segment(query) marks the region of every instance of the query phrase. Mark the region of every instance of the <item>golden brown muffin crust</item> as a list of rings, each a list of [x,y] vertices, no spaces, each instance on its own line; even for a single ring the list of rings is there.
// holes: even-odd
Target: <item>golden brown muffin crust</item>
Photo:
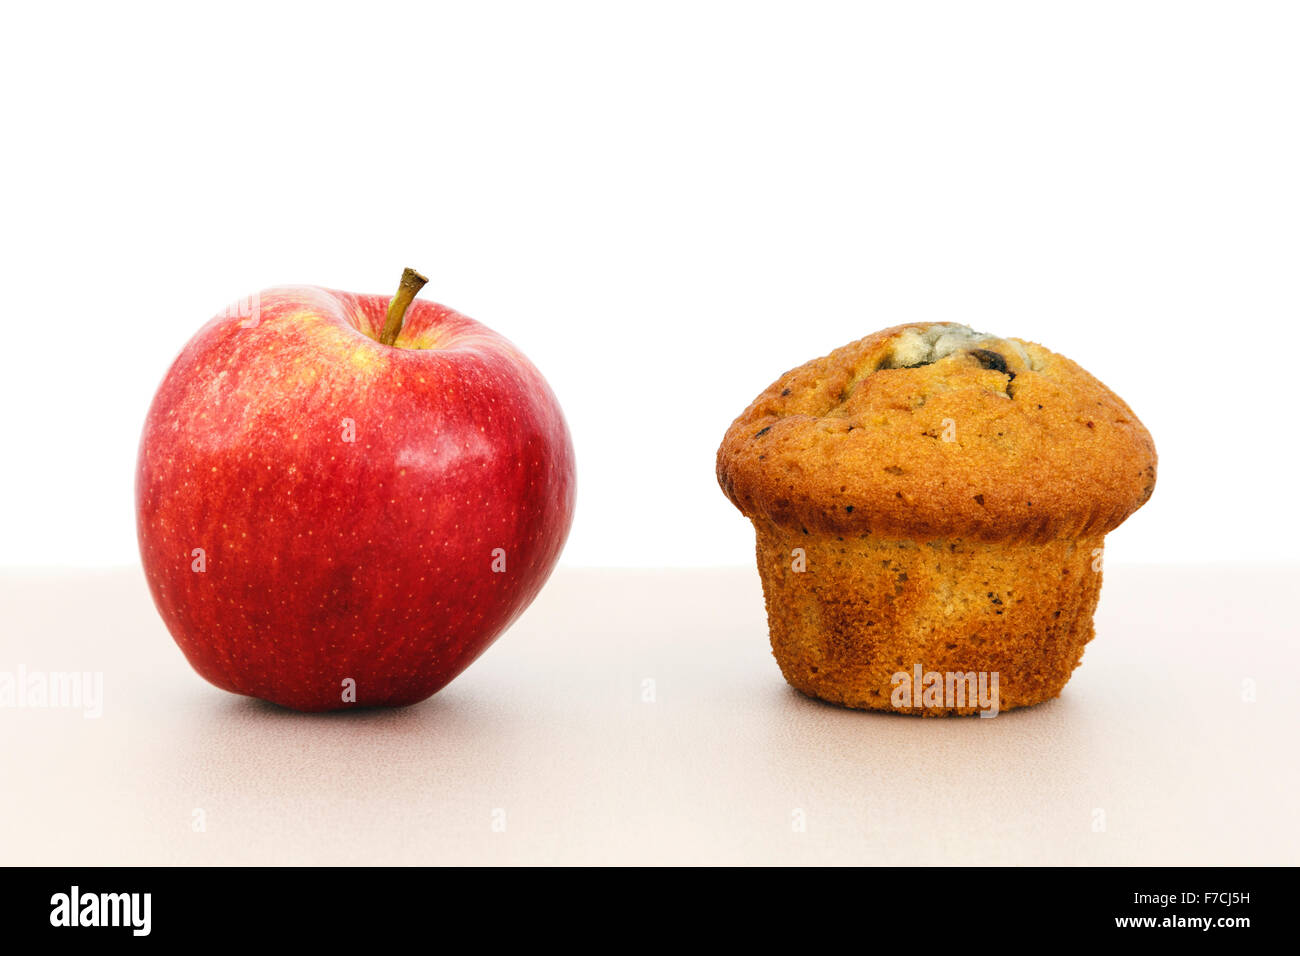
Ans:
[[[876,333],[786,373],[770,386],[731,424],[717,455],[717,475],[724,492],[744,514],[815,533],[878,534],[917,541],[955,535],[974,540],[1048,540],[1063,536],[1100,535],[1112,530],[1151,496],[1156,476],[1156,452],[1150,435],[1124,401],[1074,362],[1034,343],[983,335],[953,323],[896,326]]]

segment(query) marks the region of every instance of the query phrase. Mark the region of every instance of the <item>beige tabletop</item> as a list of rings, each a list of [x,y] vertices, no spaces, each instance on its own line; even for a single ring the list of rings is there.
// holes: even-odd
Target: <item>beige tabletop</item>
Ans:
[[[400,711],[304,716],[219,691],[194,675],[162,627],[138,571],[0,574],[0,673],[102,672],[102,715],[86,717],[86,707],[0,707],[0,864],[450,864],[731,863],[860,864],[1300,864],[1300,828],[1296,823],[1298,698],[1294,568],[1108,566],[1095,640],[1060,700],[990,719],[925,719],[845,711],[807,699],[786,686],[768,650],[760,590],[754,570],[561,570],[515,628],[451,686],[429,701]]]

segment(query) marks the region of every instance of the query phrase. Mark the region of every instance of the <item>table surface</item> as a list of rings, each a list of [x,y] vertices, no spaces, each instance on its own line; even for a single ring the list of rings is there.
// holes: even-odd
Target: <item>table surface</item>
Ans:
[[[757,573],[751,569],[645,571],[561,569],[518,624],[451,686],[423,704],[397,710],[305,716],[214,689],[192,672],[162,627],[138,570],[0,573],[0,670],[103,672],[103,713],[95,719],[74,708],[0,707],[0,864],[1300,864],[1300,828],[1296,821],[1299,652],[1292,606],[1296,567],[1107,567],[1094,641],[1060,700],[987,719],[928,719],[844,710],[805,698],[785,684],[769,651]]]

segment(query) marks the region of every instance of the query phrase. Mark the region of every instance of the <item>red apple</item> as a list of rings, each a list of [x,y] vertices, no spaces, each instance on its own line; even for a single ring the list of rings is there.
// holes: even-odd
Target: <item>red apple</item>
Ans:
[[[474,661],[532,601],[552,571],[569,531],[575,499],[574,453],[561,409],[543,377],[511,342],[449,308],[413,298],[425,280],[408,269],[397,296],[356,295],[312,287],[274,288],[208,322],[186,346],[166,375],[149,409],[140,447],[136,485],[137,528],[143,563],[154,601],[171,634],[195,670],[218,687],[304,711],[411,704],[431,696]]]

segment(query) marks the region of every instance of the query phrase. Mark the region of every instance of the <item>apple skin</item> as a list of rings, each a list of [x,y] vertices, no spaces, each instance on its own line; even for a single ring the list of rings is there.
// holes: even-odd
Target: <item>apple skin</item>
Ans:
[[[142,435],[136,478],[137,529],[143,565],[156,606],[177,644],[198,674],[220,688],[303,711],[410,705],[436,693],[475,660],[532,602],[560,557],[575,504],[575,461],[569,432],[557,400],[539,371],[506,339],[453,310],[417,298],[411,305],[395,347],[378,342],[390,298],[292,286],[259,293],[256,314],[220,314],[197,332],[168,371],[151,405]],[[355,702],[346,699],[348,680],[355,682]]]

